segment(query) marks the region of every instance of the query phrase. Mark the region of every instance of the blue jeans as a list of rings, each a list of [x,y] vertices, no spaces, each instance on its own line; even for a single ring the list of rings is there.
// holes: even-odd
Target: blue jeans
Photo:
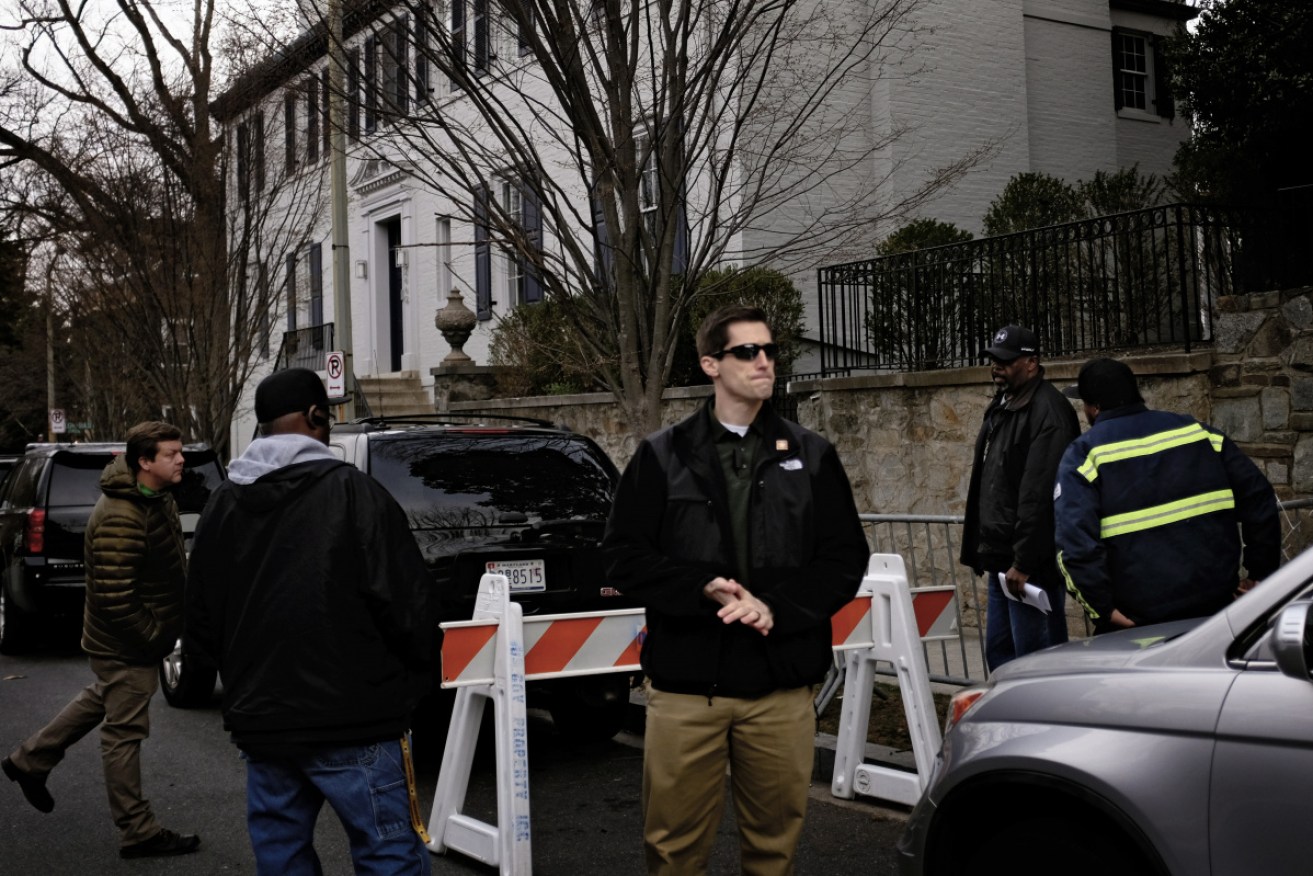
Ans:
[[[430,876],[430,854],[412,825],[400,742],[393,741],[360,746],[323,747],[310,754],[293,757],[266,758],[244,753],[247,764],[248,828],[259,874],[263,876],[319,876],[323,871],[313,845],[314,824],[326,799],[340,820],[348,837],[355,873],[379,876]]]
[[[1038,609],[1010,599],[1004,594],[998,578],[1001,570],[987,570],[988,594],[986,640],[986,661],[990,671],[1016,658],[1052,645],[1068,641],[1065,611],[1065,590],[1061,585],[1053,586],[1032,580],[1031,582],[1045,590],[1049,596],[1051,611],[1046,615]]]

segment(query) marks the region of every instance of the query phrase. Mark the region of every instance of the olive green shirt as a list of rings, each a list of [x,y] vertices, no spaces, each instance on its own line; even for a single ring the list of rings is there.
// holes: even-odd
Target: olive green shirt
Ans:
[[[719,422],[712,411],[711,418],[716,448],[726,483],[729,515],[734,543],[738,583],[748,586],[751,572],[749,534],[749,510],[757,458],[762,442],[761,434],[754,424],[742,438]]]

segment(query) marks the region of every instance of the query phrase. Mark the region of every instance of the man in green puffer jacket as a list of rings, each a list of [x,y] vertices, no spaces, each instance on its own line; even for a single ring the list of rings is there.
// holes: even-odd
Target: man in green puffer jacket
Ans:
[[[149,703],[158,686],[157,662],[172,649],[181,631],[186,558],[176,503],[166,490],[182,481],[184,461],[180,430],[166,422],[144,422],[130,429],[126,452],[106,467],[99,482],[103,494],[92,512],[85,535],[86,598],[82,644],[96,678],[48,724],[18,747],[2,764],[5,775],[18,784],[29,802],[44,813],[52,810],[55,802],[46,787],[47,776],[73,744],[99,725],[104,773],[112,817],[121,832],[120,856],[126,858],[183,854],[197,850],[200,838],[162,829],[141,789],[140,746],[149,733]]]

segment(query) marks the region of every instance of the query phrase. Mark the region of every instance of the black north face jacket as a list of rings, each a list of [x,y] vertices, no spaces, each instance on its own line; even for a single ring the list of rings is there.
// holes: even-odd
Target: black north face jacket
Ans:
[[[831,663],[831,615],[854,596],[865,570],[869,552],[846,475],[834,449],[824,438],[779,417],[766,405],[755,421],[763,436],[750,500],[749,545],[751,591],[772,609],[775,625],[767,637],[739,622],[727,626],[715,615],[720,606],[702,594],[704,585],[717,576],[738,579],[725,481],[714,443],[709,405],[681,423],[650,436],[642,442],[619,483],[603,546],[612,584],[645,607],[648,633],[640,655],[644,671],[657,689],[677,693],[751,697],[820,682]]]

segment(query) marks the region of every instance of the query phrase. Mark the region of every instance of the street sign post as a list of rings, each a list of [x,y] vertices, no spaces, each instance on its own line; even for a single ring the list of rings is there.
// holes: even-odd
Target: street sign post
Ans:
[[[52,408],[49,411],[49,429],[52,434],[62,434],[66,432],[66,415],[64,409]]]

